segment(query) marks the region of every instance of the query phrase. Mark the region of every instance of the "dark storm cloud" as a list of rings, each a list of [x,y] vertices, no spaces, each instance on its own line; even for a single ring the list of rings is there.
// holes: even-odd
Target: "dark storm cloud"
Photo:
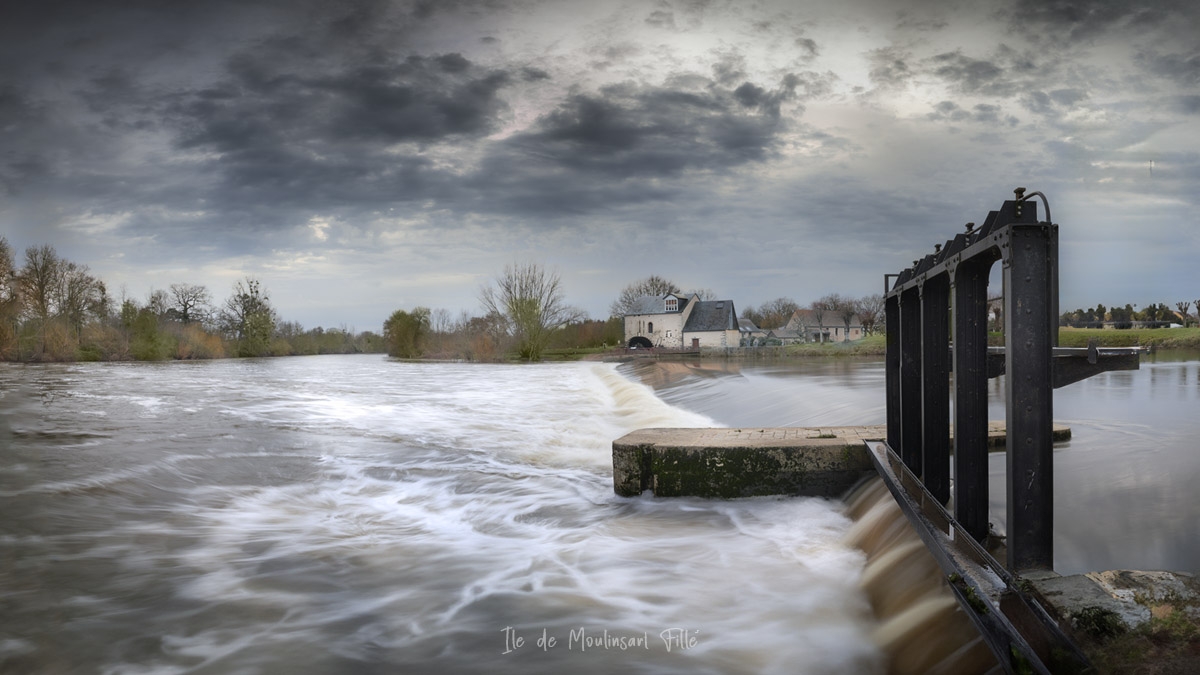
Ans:
[[[507,72],[475,70],[459,53],[430,57],[415,56],[339,68],[334,73],[310,76],[302,66],[277,69],[250,56],[239,56],[230,63],[229,77],[213,87],[178,95],[168,114],[183,131],[182,148],[209,148],[222,152],[235,152],[273,144],[316,145],[341,141],[359,141],[382,144],[410,141],[436,141],[452,135],[480,135],[494,129],[497,114],[506,107],[497,92],[511,80]]]
[[[1187,12],[1193,4],[1187,0],[1154,0],[1138,2],[1123,0],[1016,0],[1010,15],[1010,25],[1014,31],[1021,32],[1032,26],[1041,33],[1043,39],[1065,45],[1075,41],[1085,41],[1107,34],[1122,32],[1139,32],[1178,18],[1180,12]]]
[[[594,94],[574,93],[529,129],[494,146],[471,184],[491,207],[549,215],[566,215],[670,198],[684,189],[677,179],[696,172],[728,173],[746,164],[764,162],[777,154],[792,123],[780,113],[780,106],[823,93],[824,77],[810,73],[787,76],[771,89],[747,81],[732,89],[706,79],[677,78],[659,87],[629,83],[606,87]]]

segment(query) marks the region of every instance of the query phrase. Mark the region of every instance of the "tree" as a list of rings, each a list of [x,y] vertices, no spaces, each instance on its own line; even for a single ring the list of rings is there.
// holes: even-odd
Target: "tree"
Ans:
[[[202,285],[179,283],[170,285],[170,293],[172,308],[176,310],[182,323],[186,324],[198,321],[202,322],[206,320],[210,310],[211,296],[207,288]]]
[[[819,342],[824,342],[824,322],[826,315],[831,313],[833,306],[832,299],[836,296],[827,295],[811,303],[810,308],[817,325]]]
[[[849,342],[850,327],[853,319],[858,313],[859,308],[856,300],[849,297],[845,297],[835,293],[826,296],[820,300],[828,309],[833,315],[841,319],[845,328],[843,342]]]
[[[89,274],[89,268],[85,265],[77,265],[72,262],[63,261],[59,306],[59,313],[74,331],[77,339],[82,335],[83,327],[89,316],[103,317],[108,303],[106,290],[103,283]]]
[[[861,297],[858,302],[860,320],[866,333],[873,334],[883,326],[879,325],[884,321],[885,307],[885,297],[881,294],[877,293]]]
[[[232,294],[225,302],[220,319],[221,327],[228,336],[237,342],[237,356],[264,356],[270,354],[271,342],[277,318],[274,309],[270,306],[269,297],[257,279],[248,276],[244,281],[240,280],[235,283]]]
[[[1188,316],[1189,318],[1188,310],[1191,303],[1187,301],[1181,301],[1176,303],[1176,307],[1181,315],[1182,323],[1185,327],[1188,323]]]
[[[765,330],[783,327],[799,307],[795,301],[786,297],[780,297],[773,300],[767,301],[762,304],[756,309],[751,309],[744,311],[742,316],[753,321],[758,328]]]
[[[422,354],[421,345],[430,328],[431,311],[424,307],[417,307],[410,313],[403,310],[397,310],[384,322],[383,330],[389,356],[404,358],[419,358]]]
[[[568,323],[586,318],[582,311],[565,304],[559,275],[535,263],[507,265],[504,273],[487,286],[481,289],[480,300],[486,312],[500,314],[507,319],[521,358],[530,361],[540,360],[554,330]]]
[[[628,313],[638,298],[646,296],[660,297],[670,293],[681,293],[679,287],[672,281],[653,275],[626,286],[618,298],[610,307],[610,316],[622,317]]]
[[[18,292],[18,280],[12,250],[5,237],[0,236],[0,359],[10,359],[16,357],[18,320],[20,313],[20,298]]]
[[[34,322],[38,338],[37,352],[40,359],[46,355],[47,336],[50,320],[58,310],[58,301],[65,264],[50,245],[43,246],[27,248],[25,252],[25,264],[18,276],[20,296],[24,299],[24,310],[27,318]]]

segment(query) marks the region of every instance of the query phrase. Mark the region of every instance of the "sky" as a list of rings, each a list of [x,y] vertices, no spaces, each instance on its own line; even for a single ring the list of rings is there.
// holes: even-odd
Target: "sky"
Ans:
[[[1045,192],[1060,232],[1062,309],[1200,299],[1200,5],[1189,0],[773,1],[277,0],[46,0],[5,4],[0,22],[0,231],[21,258],[26,247],[50,243],[62,257],[90,267],[116,297],[140,299],[173,283],[204,284],[219,303],[247,275],[260,279],[281,317],[305,325],[377,331],[392,311],[422,306],[480,314],[479,290],[511,263],[536,263],[560,274],[566,301],[602,320],[624,286],[653,274],[732,300],[740,310],[784,295],[804,304],[832,292],[856,296],[882,291],[884,274],[898,272],[1011,197],[1016,186]]]

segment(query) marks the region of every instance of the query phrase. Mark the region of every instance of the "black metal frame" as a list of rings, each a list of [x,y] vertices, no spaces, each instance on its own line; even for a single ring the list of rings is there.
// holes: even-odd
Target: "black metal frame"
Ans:
[[[1007,374],[1006,422],[1007,434],[1007,568],[1013,572],[1053,568],[1053,389],[1107,370],[1138,368],[1137,349],[1058,349],[1058,225],[1038,221],[1037,203],[1029,200],[1023,187],[997,211],[992,211],[978,230],[973,225],[901,273],[885,275],[886,365],[888,445],[943,506],[950,500],[950,450],[954,453],[954,519],[963,530],[980,543],[988,536],[988,434],[987,379]],[[1005,348],[987,347],[987,289],[991,268],[999,260],[1003,265],[1003,313]],[[951,393],[954,413],[950,420]]]

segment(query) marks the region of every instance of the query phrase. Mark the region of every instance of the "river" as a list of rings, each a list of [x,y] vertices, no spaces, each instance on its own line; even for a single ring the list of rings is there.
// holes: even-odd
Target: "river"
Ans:
[[[629,431],[652,426],[764,426],[874,424],[884,420],[882,363],[870,360],[813,360],[782,363],[682,362],[518,366],[403,362],[367,355],[172,363],[0,365],[0,672],[29,673],[811,673],[880,672],[880,656],[870,642],[866,603],[856,587],[863,556],[839,543],[848,525],[836,503],[818,499],[765,498],[729,501],[615,497],[611,485],[610,442]],[[1074,437],[1055,449],[1056,566],[1061,573],[1120,568],[1200,571],[1200,509],[1190,491],[1200,480],[1200,363],[1194,355],[1145,356],[1141,371],[1105,374],[1056,391],[1055,420],[1071,425]],[[1003,529],[1004,455],[991,455],[992,519]],[[1003,419],[1003,378],[991,383],[991,418]]]
[[[1144,355],[1138,371],[1108,372],[1054,391],[1054,420],[1072,428],[1072,439],[1054,447],[1055,569],[1064,574],[1113,569],[1170,570],[1200,574],[1200,502],[1193,491],[1200,481],[1200,356],[1194,352],[1162,352]],[[884,368],[881,360],[815,359],[772,363],[721,361],[628,364],[622,368],[632,376],[654,387],[660,397],[668,403],[709,416],[724,426],[815,426],[885,424]],[[990,519],[998,531],[1004,532],[1006,459],[1002,452],[989,455]],[[1004,421],[1005,377],[989,381],[989,419]]]
[[[649,426],[712,426],[722,422],[693,406],[666,402],[624,369],[610,364],[487,365],[401,362],[367,355],[194,362],[0,366],[0,672],[33,673],[799,673],[879,672],[881,658],[870,641],[866,602],[856,587],[863,556],[839,543],[848,523],[835,503],[819,499],[766,498],[731,501],[615,497],[611,482],[611,441],[629,431]],[[738,398],[741,374],[722,379]]]

